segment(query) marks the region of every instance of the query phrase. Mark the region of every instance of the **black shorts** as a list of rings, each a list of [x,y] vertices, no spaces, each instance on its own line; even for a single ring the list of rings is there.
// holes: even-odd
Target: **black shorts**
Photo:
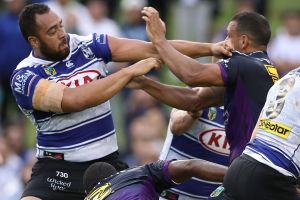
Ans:
[[[127,164],[118,159],[118,154],[119,153],[115,152],[103,158],[91,161],[85,162],[69,162],[67,161],[48,158],[44,158],[38,159],[37,163],[33,166],[31,178],[27,184],[23,193],[22,197],[31,196],[37,197],[43,200],[84,200],[85,194],[83,187],[83,175],[86,169],[92,164],[99,161],[111,163],[118,171],[128,168]]]
[[[225,200],[298,200],[300,199],[296,191],[296,187],[297,181],[294,177],[286,176],[280,173],[274,169],[268,166],[257,161],[251,157],[247,155],[243,154],[243,155],[235,159],[231,165],[224,179],[225,195]]]

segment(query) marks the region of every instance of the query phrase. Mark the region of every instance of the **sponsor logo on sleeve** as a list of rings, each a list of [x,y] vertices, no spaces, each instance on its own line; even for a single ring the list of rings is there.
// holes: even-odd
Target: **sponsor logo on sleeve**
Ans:
[[[271,76],[274,83],[278,80],[279,80],[279,76],[277,71],[275,67],[271,65],[264,65],[269,75]]]
[[[36,76],[36,74],[28,70],[26,70],[25,73],[17,73],[13,78],[13,87],[14,91],[15,91],[22,94],[29,96],[29,89],[26,90],[26,85],[28,85],[29,88],[31,86],[27,84],[31,79]]]
[[[282,138],[286,139],[289,135],[291,131],[291,128],[286,125],[279,123],[266,119],[261,119],[259,124],[259,128],[267,132],[275,135],[281,138]]]

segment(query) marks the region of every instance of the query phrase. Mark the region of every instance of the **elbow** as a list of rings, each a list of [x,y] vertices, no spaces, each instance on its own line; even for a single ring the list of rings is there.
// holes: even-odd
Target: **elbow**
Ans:
[[[184,131],[185,130],[181,129],[175,125],[171,125],[170,128],[171,131],[173,135],[178,136],[182,135],[184,132]]]

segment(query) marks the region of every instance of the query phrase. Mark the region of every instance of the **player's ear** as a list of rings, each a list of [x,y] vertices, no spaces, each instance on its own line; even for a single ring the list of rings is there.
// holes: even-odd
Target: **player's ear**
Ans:
[[[249,43],[250,41],[248,36],[246,35],[242,35],[241,38],[241,42],[240,40],[241,44],[241,48],[243,49],[246,49],[249,45]]]
[[[29,44],[33,47],[31,48],[36,49],[40,47],[40,43],[38,38],[34,36],[29,36],[28,38]]]

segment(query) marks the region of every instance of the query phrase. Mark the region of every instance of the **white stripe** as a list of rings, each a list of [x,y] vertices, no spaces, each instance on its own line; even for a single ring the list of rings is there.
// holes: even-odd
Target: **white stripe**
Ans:
[[[182,191],[174,188],[169,189],[176,192],[177,192],[177,193],[185,195],[190,196],[194,198],[200,198],[198,197],[206,199],[208,198],[205,196],[195,195],[188,193]],[[178,200],[182,200],[180,197]]]
[[[202,182],[209,184],[214,184],[219,185],[223,183],[221,182],[214,182],[201,179],[194,177],[192,177],[192,179],[197,181]]]
[[[106,140],[100,140],[98,141],[79,148],[65,151],[61,150],[49,150],[52,152],[64,153],[64,160],[72,162],[84,162],[93,160],[101,158],[106,156],[118,150],[118,148],[116,140],[116,134],[114,134],[104,139]],[[39,158],[43,158],[44,156],[43,157],[44,150],[38,149],[37,148],[37,152],[36,156]],[[48,149],[45,150],[48,151]]]
[[[209,125],[213,125],[217,127],[215,128],[224,128],[224,125],[222,125],[218,123],[212,121],[204,118],[199,118],[199,120],[201,120],[208,124]]]
[[[259,162],[260,162],[274,169],[280,173],[286,176],[291,176],[297,178],[290,172],[272,163],[266,156],[255,150],[249,147],[247,147],[244,151],[243,153],[253,158]]]

